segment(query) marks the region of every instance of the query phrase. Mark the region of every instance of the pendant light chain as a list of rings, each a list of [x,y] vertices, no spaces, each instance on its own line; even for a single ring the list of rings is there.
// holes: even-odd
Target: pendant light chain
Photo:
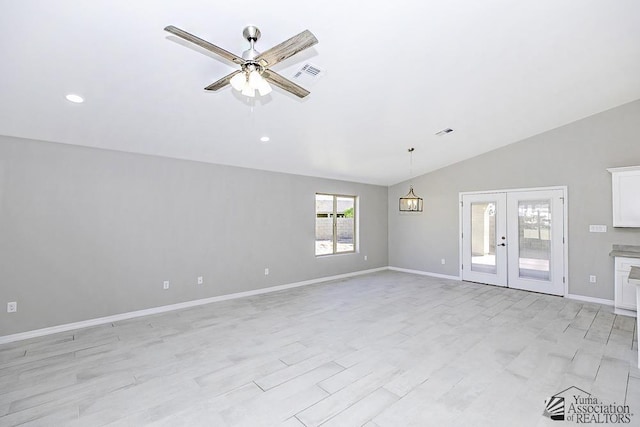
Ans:
[[[410,154],[410,172],[409,176],[410,186],[412,186],[412,174],[413,158],[413,154],[414,148],[412,147],[408,149],[408,150]]]

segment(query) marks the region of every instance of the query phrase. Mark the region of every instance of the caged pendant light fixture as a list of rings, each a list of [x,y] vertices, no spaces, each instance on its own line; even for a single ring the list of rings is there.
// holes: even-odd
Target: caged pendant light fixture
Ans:
[[[415,195],[412,185],[410,185],[410,189],[408,193],[404,196],[399,199],[399,208],[400,212],[423,212],[423,199]],[[413,147],[408,149],[410,156],[410,167],[409,178],[412,179],[412,159],[413,153],[415,149]]]

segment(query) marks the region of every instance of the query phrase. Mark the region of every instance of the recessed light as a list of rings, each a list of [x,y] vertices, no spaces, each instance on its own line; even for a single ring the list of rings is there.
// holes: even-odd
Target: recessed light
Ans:
[[[269,142],[270,140],[271,139],[267,136],[264,136],[260,138],[260,141],[263,142]]]
[[[84,101],[84,100],[81,96],[74,94],[68,94],[67,96],[66,94],[66,99],[71,102],[76,103],[83,103]]]

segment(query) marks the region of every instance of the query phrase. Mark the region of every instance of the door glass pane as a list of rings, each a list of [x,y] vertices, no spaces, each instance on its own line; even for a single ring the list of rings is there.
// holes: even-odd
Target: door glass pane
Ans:
[[[319,255],[333,254],[333,196],[330,195],[316,194],[316,210],[315,243],[315,254]]]
[[[519,237],[519,277],[526,278],[550,281],[551,237],[551,200],[535,200],[533,201],[520,201],[518,205]]]
[[[471,203],[471,270],[481,272],[496,274],[497,270],[496,263],[496,214],[495,203],[489,202]]]
[[[355,198],[351,197],[337,197],[336,233],[337,243],[337,252],[351,252],[355,250],[354,241],[355,243]]]

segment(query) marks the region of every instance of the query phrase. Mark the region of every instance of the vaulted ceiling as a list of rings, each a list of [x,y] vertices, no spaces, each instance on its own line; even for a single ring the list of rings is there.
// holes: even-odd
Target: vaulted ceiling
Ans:
[[[527,0],[518,2],[502,0],[424,0],[313,2],[278,0],[263,2],[136,0],[20,0],[0,0],[0,134],[34,139],[276,171],[386,185],[405,180],[409,174],[408,147],[414,147],[413,174],[424,173],[640,98],[640,3],[636,0]],[[273,68],[290,79],[306,63],[321,69],[321,77],[298,82],[312,93],[301,100],[276,88],[269,96],[250,101],[229,87],[214,93],[202,89],[238,67],[162,31],[170,23],[239,55],[249,46],[241,33],[246,25],[257,25],[263,34],[256,47],[260,52],[308,28],[320,43]],[[81,94],[86,102],[74,105],[64,98],[69,93]],[[446,127],[455,131],[441,137],[434,134]]]

